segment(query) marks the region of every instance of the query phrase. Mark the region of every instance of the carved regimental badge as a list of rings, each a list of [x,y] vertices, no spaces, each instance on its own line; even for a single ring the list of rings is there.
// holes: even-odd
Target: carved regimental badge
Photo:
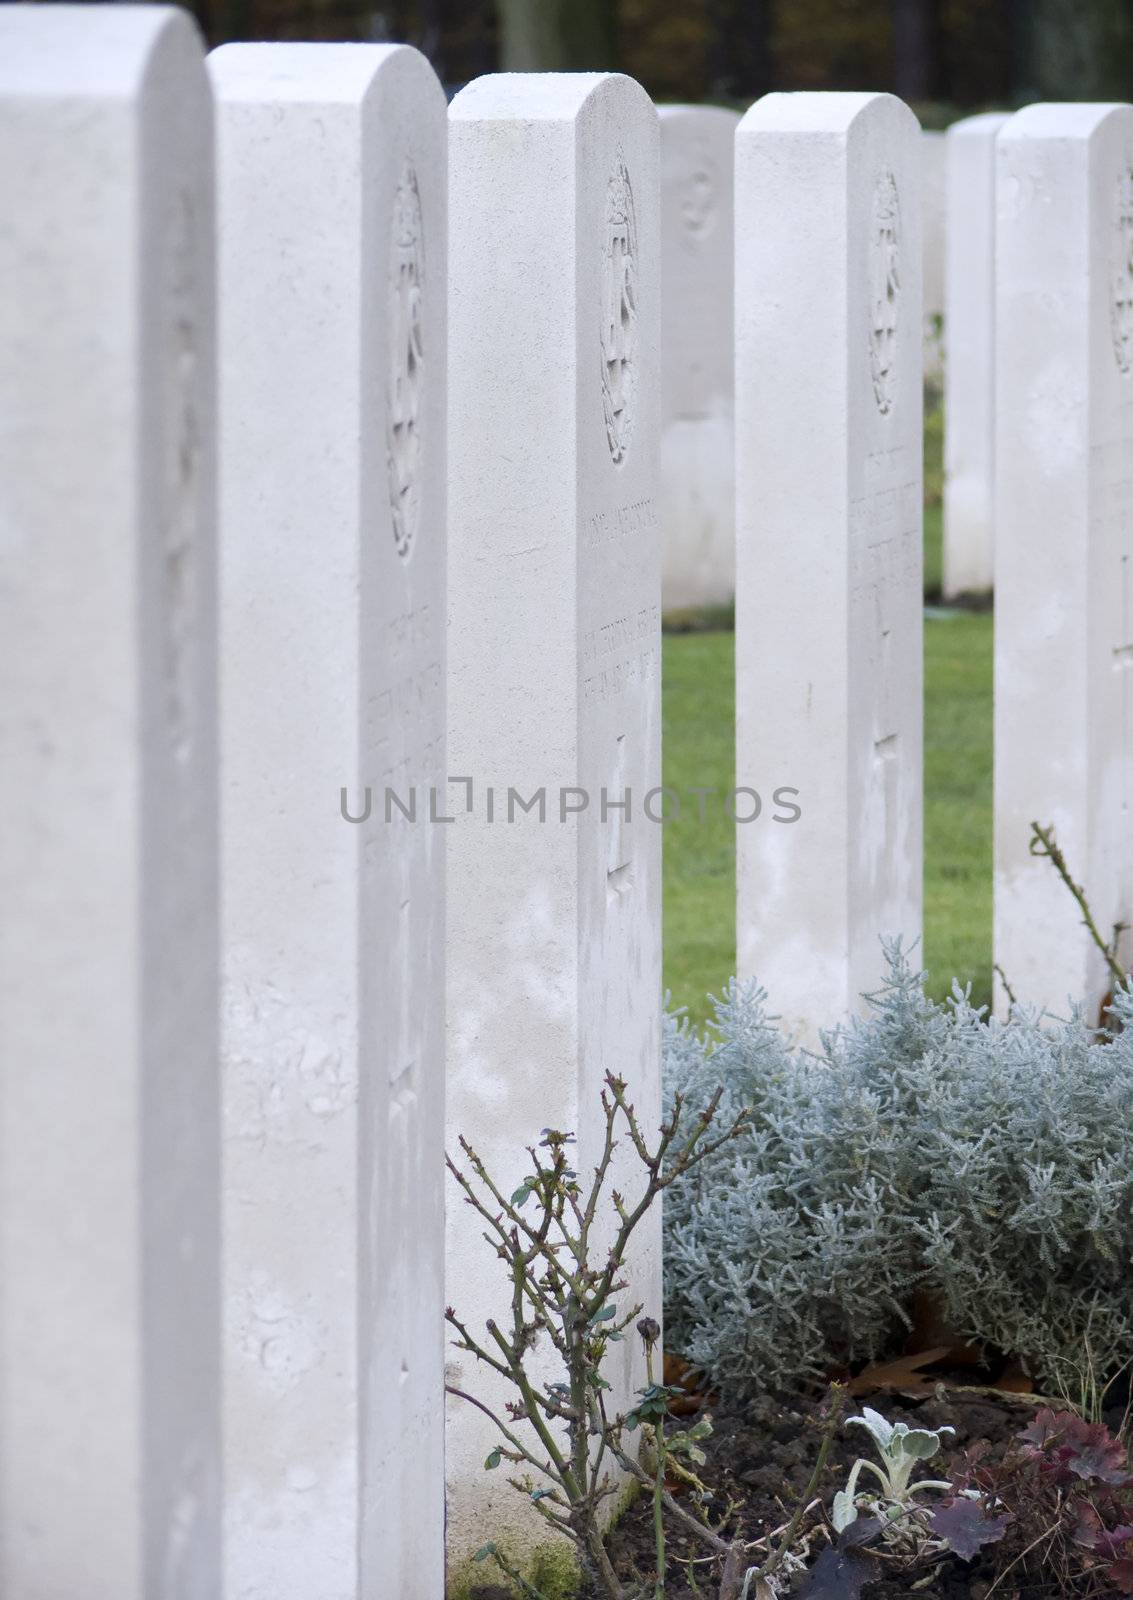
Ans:
[[[719,216],[718,203],[719,180],[716,167],[705,142],[698,142],[693,151],[693,157],[682,185],[680,203],[680,216],[686,238],[692,245],[698,245],[714,231]]]
[[[415,537],[419,515],[420,413],[423,366],[422,315],[424,268],[421,207],[416,174],[407,160],[394,199],[390,253],[390,365],[387,404],[387,450],[393,536],[399,557],[408,558]]]
[[[1133,169],[1127,168],[1119,174],[1117,184],[1110,286],[1111,329],[1115,356],[1119,370],[1124,374],[1133,369]]]
[[[624,461],[630,443],[638,375],[636,287],[636,228],[632,190],[625,164],[620,160],[607,188],[604,235],[602,349],[602,393],[608,443],[615,464]]]
[[[900,293],[899,244],[900,225],[898,192],[892,172],[885,171],[880,175],[875,189],[871,229],[870,278],[870,366],[873,389],[879,410],[884,416],[891,411],[895,398],[896,354]]]

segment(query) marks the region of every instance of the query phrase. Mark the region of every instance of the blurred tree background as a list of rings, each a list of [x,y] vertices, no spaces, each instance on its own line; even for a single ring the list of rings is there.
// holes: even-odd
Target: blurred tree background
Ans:
[[[947,120],[950,111],[1019,105],[1033,99],[1125,99],[1133,95],[1133,0],[377,0],[195,0],[193,7],[211,44],[240,39],[407,40],[422,49],[450,89],[493,70],[570,70],[620,68],[639,79],[657,100],[717,101],[745,105],[770,89],[890,89],[916,105],[927,123]]]

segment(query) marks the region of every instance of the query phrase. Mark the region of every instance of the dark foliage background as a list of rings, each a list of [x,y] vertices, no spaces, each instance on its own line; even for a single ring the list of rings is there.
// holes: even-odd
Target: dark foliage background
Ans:
[[[481,73],[501,69],[534,70],[619,68],[638,78],[656,99],[748,102],[772,88],[890,89],[916,104],[926,122],[945,121],[951,111],[1018,105],[1032,99],[1126,99],[1133,93],[1133,0],[377,0],[195,0],[194,9],[211,44],[237,39],[407,40],[423,50],[452,89]]]

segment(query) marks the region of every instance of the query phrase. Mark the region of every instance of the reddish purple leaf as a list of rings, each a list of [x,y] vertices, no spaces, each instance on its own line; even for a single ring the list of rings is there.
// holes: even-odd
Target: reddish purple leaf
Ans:
[[[1025,1443],[1040,1451],[1044,1449],[1053,1441],[1063,1435],[1065,1422],[1073,1416],[1068,1413],[1061,1413],[1057,1416],[1050,1408],[1041,1408],[1035,1415],[1031,1423],[1019,1433],[1018,1437]]]
[[[1133,1595],[1133,1558],[1126,1558],[1115,1563],[1107,1569],[1107,1577],[1112,1582],[1119,1593]]]
[[[1008,1513],[995,1517],[989,1515],[980,1502],[966,1497],[959,1496],[943,1503],[934,1510],[931,1524],[933,1533],[945,1543],[949,1549],[966,1561],[970,1561],[984,1545],[996,1542],[1003,1538],[1011,1518]]]
[[[1102,1520],[1097,1510],[1088,1500],[1077,1499],[1072,1502],[1072,1508],[1075,1514],[1076,1522],[1073,1536],[1076,1543],[1088,1549],[1095,1549],[1099,1547],[1099,1540],[1105,1537]]]
[[[1063,1452],[1067,1465],[1076,1476],[1085,1480],[1095,1480],[1112,1485],[1122,1484],[1129,1478],[1125,1448],[1120,1440],[1114,1438],[1103,1424],[1099,1424],[1085,1425],[1067,1440],[1067,1449]]]
[[[877,1576],[877,1562],[859,1551],[826,1548],[806,1575],[801,1587],[797,1591],[798,1600],[859,1600],[863,1587]]]
[[[1092,1542],[1092,1548],[1112,1560],[1127,1558],[1133,1559],[1133,1526],[1120,1525],[1110,1530],[1101,1527],[1099,1518],[1099,1528]]]
[[[1055,1413],[1047,1407],[1038,1412],[1030,1425],[1019,1434],[1029,1454],[1041,1458],[1052,1466],[1085,1481],[1095,1481],[1113,1485],[1121,1485],[1130,1481],[1126,1451],[1120,1440],[1116,1439],[1102,1423],[1091,1424],[1072,1412]]]

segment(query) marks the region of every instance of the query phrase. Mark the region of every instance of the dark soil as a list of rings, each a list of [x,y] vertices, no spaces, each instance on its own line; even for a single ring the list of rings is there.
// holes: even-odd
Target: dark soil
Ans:
[[[704,1444],[708,1462],[698,1473],[711,1490],[714,1523],[734,1507],[723,1532],[728,1538],[741,1534],[751,1541],[784,1526],[808,1484],[820,1442],[822,1399],[797,1397],[789,1400],[760,1399],[739,1410],[712,1409],[714,1433]],[[957,1432],[947,1440],[947,1452],[985,1439],[1002,1448],[1029,1422],[1041,1400],[983,1390],[947,1388],[941,1383],[929,1398],[915,1399],[890,1391],[855,1396],[846,1406],[847,1417],[869,1404],[889,1419],[931,1429],[950,1424]],[[934,1569],[923,1565],[905,1574],[879,1565],[886,1576],[863,1586],[863,1600],[886,1600],[914,1594],[926,1600],[983,1600],[996,1576],[990,1557],[967,1564],[949,1555]],[[651,1578],[655,1571],[652,1507],[645,1495],[634,1501],[610,1536],[613,1565],[627,1583]],[[700,1594],[684,1580],[681,1560],[701,1552],[692,1536],[669,1529],[667,1600],[715,1600],[717,1587],[707,1566],[696,1568]],[[816,1491],[827,1508],[857,1456],[870,1453],[867,1433],[842,1423]],[[1009,1580],[995,1585],[996,1600],[1051,1600],[1062,1592],[1059,1586],[1021,1588]],[[809,1545],[815,1560],[828,1543],[817,1511],[808,1520],[817,1530]],[[596,1590],[589,1590],[585,1600],[602,1600]],[[934,1463],[927,1465],[926,1476],[936,1476]],[[689,1426],[687,1418],[671,1426]]]

